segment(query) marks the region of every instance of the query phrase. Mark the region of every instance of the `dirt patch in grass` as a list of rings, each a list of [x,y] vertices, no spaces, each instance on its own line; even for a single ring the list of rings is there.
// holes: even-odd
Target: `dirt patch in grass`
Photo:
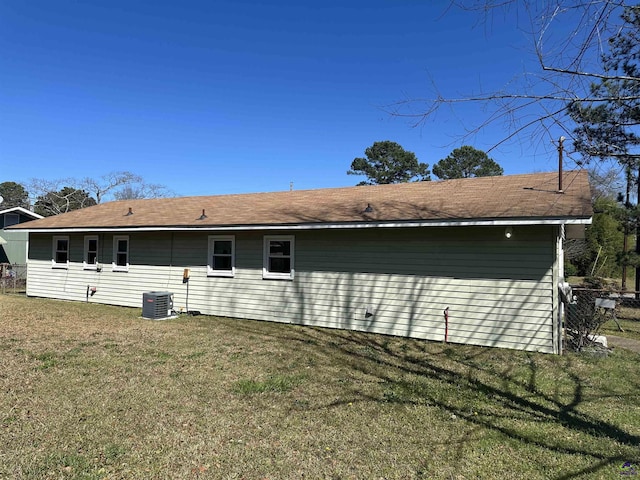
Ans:
[[[0,297],[0,441],[3,445],[0,478],[46,479],[241,478],[247,479],[320,478],[387,479],[440,478],[617,478],[624,463],[640,464],[640,356],[617,349],[606,359],[575,355],[558,356],[451,345],[342,331],[202,316],[159,322],[139,319],[140,310],[87,304],[5,296]]]

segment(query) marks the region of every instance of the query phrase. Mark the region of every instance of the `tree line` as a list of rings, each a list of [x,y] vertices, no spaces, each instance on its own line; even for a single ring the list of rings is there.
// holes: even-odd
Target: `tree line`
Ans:
[[[375,142],[365,150],[365,157],[358,157],[353,160],[347,174],[365,176],[366,180],[361,181],[358,185],[368,185],[398,183],[413,181],[431,181],[431,173],[444,180],[450,179],[500,175],[504,173],[503,168],[483,151],[470,146],[463,146],[454,150],[445,158],[437,162],[431,172],[427,163],[419,162],[414,152],[407,151],[396,142],[387,140]]]
[[[172,192],[163,185],[146,183],[141,176],[128,171],[118,171],[108,173],[96,178],[87,177],[82,179],[68,178],[55,180],[33,179],[24,184],[13,181],[6,181],[0,184],[0,195],[4,199],[0,208],[5,209],[15,207],[29,209],[42,216],[51,216],[95,205],[107,200],[121,200],[145,198],[155,198],[173,196]]]
[[[33,179],[24,184],[13,181],[0,182],[0,194],[3,198],[2,209],[17,207],[31,209],[36,213],[46,217],[96,205],[106,200],[118,200],[167,197],[175,195],[163,185],[146,183],[141,176],[127,171],[115,171],[96,178],[87,177],[82,179],[68,178],[55,180]],[[359,185],[394,183],[415,180],[431,180],[428,164],[419,162],[415,154],[405,150],[397,143],[390,141],[380,141],[365,150],[366,158],[355,158],[347,174],[367,176],[367,180],[360,182]],[[503,169],[485,153],[470,146],[464,146],[455,150],[447,157],[433,166],[433,173],[442,179],[492,175],[502,175]]]

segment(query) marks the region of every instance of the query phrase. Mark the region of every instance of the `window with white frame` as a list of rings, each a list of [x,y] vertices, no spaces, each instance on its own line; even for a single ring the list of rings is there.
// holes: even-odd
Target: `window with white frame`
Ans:
[[[53,236],[52,257],[52,264],[53,268],[68,268],[69,264],[69,236]]]
[[[294,236],[273,235],[264,237],[263,279],[294,279]]]
[[[207,272],[208,276],[216,276],[233,277],[235,273],[235,236],[232,235],[228,236],[209,236],[208,253],[208,263]]]
[[[90,269],[94,270],[97,268],[98,260],[98,236],[96,235],[84,236],[84,258],[83,265],[84,269]]]
[[[113,260],[112,267],[113,271],[128,271],[129,267],[129,236],[114,236],[113,243]]]

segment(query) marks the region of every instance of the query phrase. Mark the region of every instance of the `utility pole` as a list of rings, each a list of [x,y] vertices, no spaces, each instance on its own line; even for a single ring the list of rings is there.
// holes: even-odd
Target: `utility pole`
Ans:
[[[638,293],[640,290],[640,266],[636,266],[635,271],[635,292],[636,299],[640,298],[640,293]],[[640,247],[638,222],[638,218],[634,218],[636,237],[636,246],[635,250],[636,254],[636,260],[640,255]],[[638,175],[636,179],[637,185],[636,212],[639,204],[640,206],[640,166],[637,166],[638,170]]]
[[[563,190],[563,143],[566,137],[562,136],[559,138],[558,149],[558,193],[564,193]]]
[[[625,211],[628,211],[630,204],[630,196],[631,174],[631,169],[629,165],[627,165],[626,172],[626,191],[624,207],[625,207]],[[623,253],[625,259],[628,251],[629,221],[629,220],[627,217],[624,222]],[[627,286],[627,264],[625,260],[622,266],[622,290],[626,292]]]

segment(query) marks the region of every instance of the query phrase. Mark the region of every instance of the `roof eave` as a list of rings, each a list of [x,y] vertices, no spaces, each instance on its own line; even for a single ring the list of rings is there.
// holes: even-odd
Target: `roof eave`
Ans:
[[[26,228],[14,229],[18,231],[26,231],[32,233],[71,233],[94,232],[146,232],[169,231],[253,231],[335,229],[388,228],[444,227],[493,226],[521,226],[544,225],[592,224],[592,216],[574,217],[517,218],[462,219],[450,220],[371,221],[363,222],[339,222],[287,224],[233,225],[190,225],[168,226],[119,226],[115,227],[99,226],[44,228]]]
[[[26,209],[22,207],[12,207],[4,210],[0,210],[0,215],[4,214],[9,213],[19,212],[26,216],[29,216],[34,219],[41,219],[45,218],[43,216],[31,211]]]

